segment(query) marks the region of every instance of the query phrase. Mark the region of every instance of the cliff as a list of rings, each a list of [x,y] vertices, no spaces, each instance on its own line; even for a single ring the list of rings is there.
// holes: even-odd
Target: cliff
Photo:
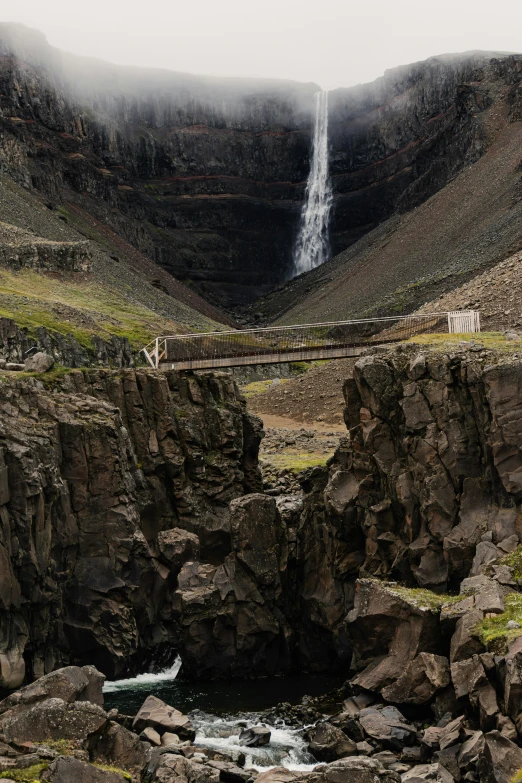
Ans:
[[[186,560],[201,558],[206,562],[219,561],[230,548],[229,502],[258,487],[257,451],[260,437],[258,421],[246,413],[231,376],[192,376],[129,370],[125,371],[74,371],[54,381],[53,390],[36,379],[5,380],[0,386],[2,418],[0,436],[1,469],[0,582],[0,686],[17,686],[26,675],[33,678],[71,661],[96,663],[111,677],[171,657],[178,640],[177,622],[171,608],[179,571]]]
[[[51,48],[39,33],[7,24],[0,29],[0,146],[4,169],[19,182],[61,205],[70,221],[77,221],[79,209],[106,225],[161,266],[214,301],[226,304],[248,301],[287,278],[308,171],[314,84],[236,79],[214,79],[160,71],[125,68],[67,55]],[[340,252],[394,214],[422,204],[466,166],[484,155],[496,138],[490,117],[508,109],[512,121],[520,115],[519,59],[479,52],[437,58],[391,71],[373,83],[330,93],[330,156],[335,202],[332,220],[333,251]]]

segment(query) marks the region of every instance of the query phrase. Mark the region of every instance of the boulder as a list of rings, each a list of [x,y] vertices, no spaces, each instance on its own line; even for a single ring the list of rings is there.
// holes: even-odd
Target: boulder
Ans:
[[[457,760],[459,767],[465,771],[468,771],[474,769],[478,761],[479,757],[483,751],[485,743],[483,731],[474,731],[462,744],[459,749],[457,755]]]
[[[354,608],[348,615],[348,632],[353,645],[352,668],[361,672],[353,678],[352,683],[368,691],[379,691],[394,684],[404,673],[407,666],[421,653],[437,653],[441,645],[441,635],[437,612],[417,601],[412,593],[396,590],[395,585],[371,579],[359,579],[356,584]],[[411,671],[412,685],[418,669],[423,667],[422,658]]]
[[[376,760],[364,757],[352,757],[339,760],[326,765],[317,767],[310,773],[302,775],[296,780],[308,783],[400,783],[400,777],[397,773],[387,769]]]
[[[522,749],[508,739],[504,737],[497,731],[492,731],[484,736],[484,748],[479,758],[478,767],[480,778],[480,783],[511,783],[511,779],[522,767]]]
[[[102,707],[104,703],[102,690],[105,676],[92,666],[77,667],[70,666],[59,669],[44,676],[32,683],[10,695],[0,703],[0,715],[8,710],[20,711],[32,704],[51,698],[60,699],[68,703],[85,701]]]
[[[461,698],[468,695],[477,685],[487,682],[487,677],[481,659],[477,654],[469,658],[451,664],[451,675],[456,697]]]
[[[195,737],[195,731],[189,718],[177,710],[156,697],[149,695],[138,712],[133,722],[133,730],[139,733],[147,727],[151,727],[157,731],[160,736],[167,732],[175,734],[181,739],[194,741]]]
[[[422,781],[430,781],[430,783],[455,783],[453,777],[449,771],[439,763],[435,763],[418,765],[412,768],[401,776],[401,783],[419,783]]]
[[[271,732],[268,728],[261,726],[257,726],[244,729],[240,732],[239,739],[240,744],[250,747],[257,747],[269,744],[271,736]]]
[[[307,732],[306,736],[309,741],[308,750],[318,761],[331,762],[343,758],[357,754],[357,744],[347,737],[345,733],[328,722],[321,722]]]
[[[485,651],[484,645],[473,634],[474,630],[477,625],[483,618],[483,612],[474,610],[467,613],[457,621],[455,632],[452,637],[450,647],[450,662],[453,663],[470,658],[474,655],[482,653]]]
[[[37,352],[25,360],[24,369],[28,372],[44,373],[50,370],[54,365],[54,358],[49,354],[42,352]]]
[[[447,687],[450,682],[450,672],[448,660],[444,657],[428,653],[421,653],[406,666],[403,672],[393,684],[382,689],[381,694],[386,701],[397,703],[424,704],[430,701],[436,692]]]
[[[256,777],[256,783],[291,783],[299,778],[299,773],[283,767],[274,767],[262,773]]]
[[[189,760],[182,755],[170,753],[167,748],[158,748],[153,751],[150,760],[145,769],[144,778],[152,783],[196,783],[220,783],[220,771],[203,763]]]
[[[168,566],[171,572],[178,573],[185,562],[190,561],[195,561],[199,559],[199,537],[193,533],[177,528],[160,531],[157,538],[157,544],[159,552],[159,558],[161,562]]]
[[[125,778],[120,774],[116,772],[103,770],[89,763],[84,762],[73,757],[67,757],[61,756],[53,762],[50,766],[43,774],[41,780],[50,783],[126,783]]]
[[[149,759],[150,751],[150,740],[143,741],[134,733],[112,720],[101,736],[97,734],[90,744],[91,758],[116,766],[138,771],[142,769]]]
[[[392,750],[401,750],[405,746],[413,744],[416,739],[416,729],[409,724],[401,713],[395,707],[387,706],[381,709],[370,707],[361,711],[359,715],[359,721],[367,736],[377,741],[385,748]]]
[[[160,744],[163,746],[175,745],[179,745],[181,741],[178,735],[170,732],[165,732],[161,737]]]
[[[519,637],[510,645],[505,660],[504,702],[505,712],[515,721],[518,715],[522,712],[522,637]]]
[[[85,741],[90,735],[104,730],[108,723],[107,714],[97,705],[87,702],[77,702],[70,704],[59,698],[50,698],[21,710],[6,711],[0,718],[0,731],[8,742],[22,743],[27,742],[40,742],[49,739],[55,740],[66,739]]]

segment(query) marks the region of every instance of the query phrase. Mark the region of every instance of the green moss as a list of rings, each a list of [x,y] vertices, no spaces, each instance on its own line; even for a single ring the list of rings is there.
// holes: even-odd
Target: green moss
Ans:
[[[120,768],[115,767],[97,763],[94,763],[93,766],[97,767],[97,768],[106,772],[110,772],[115,773],[121,775],[124,779],[128,781],[132,781],[132,775],[126,771]]]
[[[24,769],[13,769],[0,773],[0,779],[10,779],[15,781],[18,783],[37,783],[40,779],[41,774],[49,767],[48,763],[43,762]]]
[[[505,599],[505,611],[501,614],[491,617],[486,618],[478,623],[474,630],[474,633],[490,651],[500,654],[505,653],[509,642],[514,639],[522,635],[522,594],[518,593],[509,593]],[[521,625],[521,628],[507,629],[507,623],[511,620],[515,621]]]
[[[241,386],[241,391],[245,398],[248,399],[263,393],[267,391],[271,387],[273,383],[273,379],[266,379],[252,382],[242,387]],[[290,379],[280,379],[280,383],[286,383]]]
[[[509,554],[504,557],[499,561],[500,565],[505,565],[513,569],[513,576],[515,580],[522,580],[522,545],[519,545],[515,551]]]
[[[446,594],[438,594],[423,588],[412,588],[386,583],[386,587],[394,594],[416,607],[430,610],[438,613],[443,606],[460,602],[466,596],[450,596]]]
[[[82,743],[75,740],[67,740],[63,739],[55,740],[48,739],[38,744],[56,751],[61,755],[71,755],[73,751],[81,748]]]
[[[273,454],[267,455],[260,461],[268,464],[277,470],[287,470],[295,474],[297,474],[308,468],[325,465],[330,455],[320,455],[312,453],[302,452],[295,452],[287,451],[281,454]]]
[[[511,779],[510,783],[522,783],[522,770],[519,770]]]

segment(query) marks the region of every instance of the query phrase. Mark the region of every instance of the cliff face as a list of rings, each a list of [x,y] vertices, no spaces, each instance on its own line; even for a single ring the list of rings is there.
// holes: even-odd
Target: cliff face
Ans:
[[[317,470],[314,487],[308,497],[299,530],[302,552],[303,615],[311,620],[310,635],[328,639],[341,657],[349,658],[355,637],[347,619],[353,607],[356,577],[380,577],[442,593],[457,590],[463,579],[482,573],[483,566],[500,559],[517,546],[521,537],[520,510],[522,368],[519,359],[503,359],[489,351],[421,352],[416,349],[398,350],[359,359],[353,378],[345,383],[347,438],[342,440],[327,474]]]
[[[7,381],[0,386],[2,425],[0,433],[0,659],[2,686],[17,686],[25,674],[36,676],[67,663],[94,663],[111,678],[181,655],[186,673],[196,678],[264,676],[297,668],[320,671],[336,666],[363,668],[371,659],[364,628],[383,615],[388,642],[397,628],[385,604],[364,599],[368,576],[440,593],[457,592],[465,580],[492,568],[502,585],[516,585],[501,564],[520,542],[522,365],[518,359],[488,351],[423,352],[413,347],[364,356],[345,385],[347,434],[327,469],[313,468],[305,481],[304,507],[298,498],[275,499],[261,494],[257,457],[261,433],[259,420],[247,414],[231,375],[96,370],[72,371],[48,389],[34,379]],[[437,632],[419,639],[418,653],[439,654],[445,644]]]
[[[258,422],[246,414],[231,377],[210,375],[195,377],[130,370],[119,373],[108,371],[74,371],[60,382],[60,390],[49,391],[33,379],[1,384],[0,611],[0,685],[14,687],[27,674],[35,677],[71,660],[96,662],[109,675],[135,670],[148,661],[171,657],[178,638],[177,617],[171,613],[177,575],[184,561],[199,558],[212,562],[230,550],[229,501],[258,487],[257,452],[260,437]]]
[[[228,303],[247,300],[287,277],[309,168],[309,155],[315,85],[247,80],[218,80],[173,73],[122,68],[72,57],[53,50],[39,34],[12,25],[0,27],[0,147],[4,168],[21,183],[36,188],[68,209],[80,207],[105,223],[176,276],[197,286],[202,293]],[[330,93],[330,152],[335,201],[332,223],[334,252],[342,250],[398,210],[406,210],[427,199],[465,165],[476,161],[487,149],[494,136],[484,120],[486,109],[507,100],[513,119],[520,113],[519,60],[480,53],[431,60],[389,72],[375,83]]]

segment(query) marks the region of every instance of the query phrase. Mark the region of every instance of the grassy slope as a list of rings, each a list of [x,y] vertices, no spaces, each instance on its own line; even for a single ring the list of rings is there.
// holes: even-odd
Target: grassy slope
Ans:
[[[15,270],[0,266],[0,316],[12,318],[21,326],[34,333],[39,325],[63,334],[71,334],[83,345],[90,346],[93,333],[107,339],[110,335],[127,336],[134,348],[138,349],[158,334],[220,329],[229,319],[210,306],[100,224],[74,208],[51,210],[35,195],[21,188],[4,175],[0,175],[0,220],[30,231],[38,236],[57,241],[75,241],[88,239],[92,257],[90,273],[42,273],[27,269]],[[151,280],[158,280],[167,292],[152,285]]]

